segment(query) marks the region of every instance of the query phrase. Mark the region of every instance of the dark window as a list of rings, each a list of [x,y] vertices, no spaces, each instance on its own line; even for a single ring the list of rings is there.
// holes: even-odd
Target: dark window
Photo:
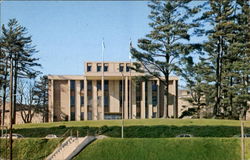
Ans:
[[[156,118],[157,113],[155,112],[153,112],[152,118]]]
[[[71,112],[71,121],[74,121],[75,119],[75,112]]]
[[[119,91],[123,91],[122,90],[124,91],[125,89],[125,82],[121,80],[120,80],[119,84],[120,83],[119,87]]]
[[[152,96],[152,105],[155,106],[157,105],[157,96]]]
[[[136,101],[141,101],[141,96],[136,96]]]
[[[130,67],[128,63],[126,66],[126,72],[129,72],[130,71]]]
[[[152,91],[157,91],[157,84],[152,84]]]
[[[70,104],[71,106],[75,106],[75,96],[71,95],[70,98]]]
[[[109,104],[109,96],[104,96],[104,106],[108,106]]]
[[[104,90],[108,90],[108,80],[104,80]]]
[[[81,112],[81,120],[84,120],[84,112]]]
[[[121,64],[119,66],[119,72],[123,72],[124,70],[124,66],[125,65]]]
[[[80,82],[80,90],[84,89],[84,81],[82,79]]]
[[[102,67],[102,66],[98,64],[97,67],[97,72],[100,72]]]
[[[104,64],[104,72],[107,72],[108,70],[108,64]]]
[[[71,90],[75,90],[75,80],[70,80],[70,88]]]
[[[87,72],[90,72],[92,68],[92,65],[91,64],[87,64]]]
[[[82,107],[84,104],[84,96],[81,96],[80,99],[80,103]]]

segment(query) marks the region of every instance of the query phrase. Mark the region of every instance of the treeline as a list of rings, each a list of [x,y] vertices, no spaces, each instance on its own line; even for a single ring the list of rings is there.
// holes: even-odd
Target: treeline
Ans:
[[[211,117],[217,117],[235,119],[245,119],[245,117],[250,105],[250,13],[250,1],[244,0],[211,0],[206,2],[185,0],[186,1],[160,1],[153,0],[149,4],[151,11],[149,17],[151,21],[149,25],[151,29],[150,33],[143,38],[138,40],[138,48],[131,47],[131,52],[134,58],[140,62],[134,69],[141,72],[145,72],[152,76],[157,77],[165,86],[166,96],[169,97],[168,91],[169,77],[172,73],[181,76],[186,83],[186,88],[190,90],[192,96],[187,100],[197,107],[196,113],[199,115],[201,108],[212,108],[213,111]],[[168,117],[167,110],[168,102],[164,108],[164,117]],[[143,71],[140,69],[141,65],[147,69]]]
[[[6,114],[10,114],[10,96],[12,96],[13,108],[13,112],[12,121],[14,125],[16,121],[16,112],[20,111],[23,122],[27,123],[31,122],[33,117],[35,113],[43,113],[44,121],[47,113],[47,80],[46,76],[42,76],[39,70],[41,66],[38,61],[40,59],[35,57],[38,52],[35,47],[32,43],[32,37],[28,33],[27,29],[19,24],[16,19],[10,19],[7,25],[2,25],[0,41],[0,84],[1,98],[0,102],[1,106],[1,125],[7,124],[10,122],[5,122],[5,118]],[[12,87],[10,87],[10,82],[12,76]],[[10,89],[12,88],[12,95],[10,95]]]

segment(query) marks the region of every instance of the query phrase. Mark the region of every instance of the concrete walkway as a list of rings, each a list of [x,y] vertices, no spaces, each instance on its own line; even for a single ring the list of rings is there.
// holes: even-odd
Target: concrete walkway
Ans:
[[[49,155],[46,159],[47,160],[70,160],[75,156],[85,147],[97,138],[93,136],[87,136],[85,137],[69,137],[66,139],[64,141],[60,146],[56,148],[54,152]]]

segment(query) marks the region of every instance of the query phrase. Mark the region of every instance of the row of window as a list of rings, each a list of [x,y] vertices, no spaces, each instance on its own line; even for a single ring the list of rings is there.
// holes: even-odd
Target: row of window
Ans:
[[[97,72],[101,72],[102,70],[102,64],[101,63],[97,63],[96,70]],[[87,72],[91,72],[92,70],[92,65],[93,64],[89,63],[87,65]],[[119,72],[124,72],[124,64],[120,63],[122,64],[119,64]],[[108,72],[108,67],[109,67],[107,63],[104,63],[104,70],[102,71],[107,72]],[[130,70],[130,64],[126,64],[126,72],[129,72]]]
[[[122,118],[120,114],[105,114],[104,117],[105,121],[106,120],[121,119]],[[75,112],[71,112],[71,121],[75,121]],[[88,120],[92,120],[92,112],[88,112]],[[80,120],[84,120],[84,112],[81,112],[80,116]],[[158,113],[154,112],[153,113],[151,118],[156,118],[157,114]],[[137,118],[140,118],[140,114],[139,115],[138,113]],[[67,121],[68,120],[68,116],[65,120]],[[148,118],[148,115],[146,115],[146,118]],[[56,116],[53,118],[56,119]]]

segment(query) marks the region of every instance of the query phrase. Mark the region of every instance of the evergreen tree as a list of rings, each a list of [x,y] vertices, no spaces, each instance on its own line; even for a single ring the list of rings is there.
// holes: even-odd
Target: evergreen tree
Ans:
[[[212,28],[210,28],[202,31],[208,35],[208,41],[204,43],[204,49],[207,54],[207,66],[211,66],[214,76],[214,78],[208,81],[209,86],[214,85],[215,90],[211,90],[212,100],[214,108],[213,116],[219,116],[237,119],[241,116],[246,114],[246,111],[249,107],[247,103],[249,99],[249,62],[249,2],[242,0],[237,0],[233,1],[229,0],[218,1],[212,0],[209,3],[208,11],[204,12],[200,20],[204,23],[208,22]]]
[[[2,40],[2,46],[4,53],[6,56],[6,61],[5,65],[6,71],[5,76],[6,82],[7,84],[8,68],[8,64],[11,58],[13,59],[13,63],[14,65],[13,69],[14,81],[14,93],[13,91],[14,97],[13,96],[14,102],[14,106],[13,123],[15,123],[16,104],[17,84],[17,79],[20,78],[28,78],[31,76],[35,77],[34,76],[39,73],[38,71],[34,70],[34,67],[40,66],[42,66],[36,62],[40,59],[34,58],[34,54],[37,53],[34,46],[32,46],[32,43],[31,36],[27,36],[27,29],[19,24],[17,20],[15,19],[10,19],[6,29],[5,25],[3,25],[2,29],[3,33]],[[6,89],[7,87],[4,88],[4,92],[6,95]],[[6,101],[6,97],[3,97],[3,100]]]
[[[166,106],[164,106],[164,110],[163,117],[168,117],[169,91],[169,77],[171,73],[179,69],[178,64],[181,60],[189,55],[193,47],[194,46],[183,43],[190,41],[190,37],[189,30],[195,25],[187,22],[193,14],[197,12],[197,8],[192,8],[188,5],[190,1],[158,1],[154,0],[148,5],[151,8],[151,12],[149,16],[151,23],[148,25],[153,29],[150,33],[146,35],[146,37],[138,40],[138,46],[140,50],[132,47],[131,52],[134,58],[139,62],[136,66],[136,71],[144,72],[152,76],[157,77],[160,81],[165,87],[165,94],[167,98]],[[139,68],[143,66],[144,70],[143,71]]]
[[[229,48],[229,53],[235,55],[235,59],[238,61],[234,61],[232,67],[231,65],[231,69],[233,76],[231,80],[232,84],[233,84],[232,88],[232,92],[234,96],[232,98],[232,103],[234,107],[234,112],[232,113],[237,113],[232,115],[234,117],[244,119],[246,118],[246,113],[249,108],[249,104],[248,103],[250,100],[250,85],[249,81],[250,71],[250,27],[249,29],[250,23],[250,18],[249,20],[250,12],[250,2],[248,1],[241,0],[237,0],[235,4],[237,11],[235,14],[237,26],[236,29],[237,29],[232,40],[231,46]]]
[[[211,29],[204,30],[208,37],[208,41],[204,43],[204,49],[208,56],[208,65],[212,67],[214,72],[214,79],[210,80],[210,84],[215,84],[215,92],[211,93],[214,97],[214,107],[213,112],[214,116],[218,116],[221,113],[226,111],[225,105],[225,94],[229,94],[227,90],[228,90],[228,82],[224,81],[225,75],[230,73],[225,66],[226,66],[228,54],[229,40],[232,38],[231,35],[234,31],[234,9],[232,3],[232,1],[228,0],[218,1],[212,0],[208,2],[210,6],[208,11],[204,12],[202,16],[199,20],[201,20],[205,23],[211,25]]]

